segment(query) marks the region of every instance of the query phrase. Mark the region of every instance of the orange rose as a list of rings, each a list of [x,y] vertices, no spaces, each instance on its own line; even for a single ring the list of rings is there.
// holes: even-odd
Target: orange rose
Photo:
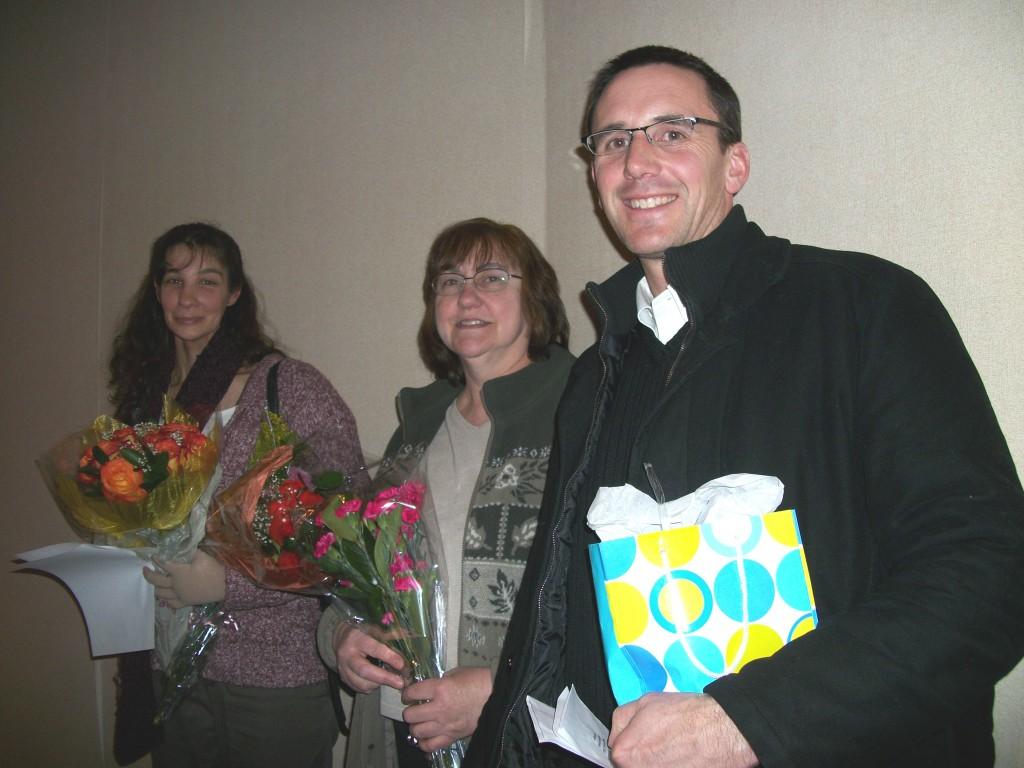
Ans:
[[[206,446],[208,442],[208,438],[198,430],[192,428],[182,434],[183,441],[182,452],[185,456],[190,456]]]
[[[100,479],[104,496],[110,501],[132,503],[140,501],[146,497],[147,491],[141,487],[143,480],[143,473],[130,464],[127,460],[117,457],[109,461],[100,468]]]
[[[179,455],[181,450],[177,443],[172,438],[164,437],[156,440],[149,446],[154,453],[165,453],[169,455],[168,469],[171,473],[177,470],[179,462]]]
[[[122,442],[114,440],[106,440],[102,439],[97,442],[97,446],[108,458],[116,456],[118,452],[123,446]],[[89,455],[93,452],[88,451]]]

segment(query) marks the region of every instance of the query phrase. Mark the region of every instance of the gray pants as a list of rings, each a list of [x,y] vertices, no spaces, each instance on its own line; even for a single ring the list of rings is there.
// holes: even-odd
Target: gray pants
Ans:
[[[331,768],[333,747],[338,735],[338,725],[326,682],[292,688],[264,688],[237,686],[200,679],[164,726],[164,741],[152,754],[153,768],[325,768]]]

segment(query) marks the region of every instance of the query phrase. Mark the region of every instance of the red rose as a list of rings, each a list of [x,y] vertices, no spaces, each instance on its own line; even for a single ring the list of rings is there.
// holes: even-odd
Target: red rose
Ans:
[[[294,509],[296,503],[294,499],[279,499],[270,502],[268,505],[268,512],[271,517],[285,517],[290,510]]]
[[[298,500],[300,505],[305,508],[316,508],[325,500],[322,496],[312,491],[303,491],[299,496]]]
[[[298,555],[291,551],[282,551],[278,557],[277,562],[278,569],[283,570],[288,570],[297,568],[301,565],[301,561]]]
[[[279,484],[278,489],[281,496],[285,498],[295,498],[303,491],[305,487],[301,481],[293,479],[283,481]]]
[[[271,521],[269,529],[269,536],[281,547],[286,539],[290,537],[294,534],[294,526],[290,518],[283,516],[275,516]]]

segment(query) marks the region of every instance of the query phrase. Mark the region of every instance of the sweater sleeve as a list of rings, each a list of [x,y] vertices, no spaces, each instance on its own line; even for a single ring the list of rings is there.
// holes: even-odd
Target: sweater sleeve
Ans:
[[[879,563],[863,565],[879,575],[859,599],[842,612],[824,617],[818,628],[766,659],[748,664],[740,673],[721,678],[706,688],[743,732],[765,767],[890,764],[895,746],[938,758],[928,764],[981,765],[952,756],[960,746],[952,735],[961,725],[979,730],[990,715],[993,685],[1020,659],[1024,644],[1024,509],[1019,480],[982,383],[950,318],[929,288],[915,276],[886,274],[869,286],[860,305],[857,330],[859,371],[853,390],[856,418],[852,435],[861,461],[863,504]],[[832,534],[834,552],[851,544]]]

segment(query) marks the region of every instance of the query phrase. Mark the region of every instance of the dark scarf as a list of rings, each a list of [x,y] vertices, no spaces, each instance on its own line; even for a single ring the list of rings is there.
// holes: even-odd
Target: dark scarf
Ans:
[[[177,394],[175,400],[200,426],[204,425],[226,393],[237,372],[244,362],[242,347],[235,338],[222,327],[214,335],[194,363]],[[159,374],[157,385],[146,402],[142,403],[134,421],[159,419],[163,408],[163,396],[169,386],[174,367],[173,354],[167,360]]]
[[[113,752],[117,765],[129,765],[149,752],[162,741],[162,728],[153,724],[157,704],[150,650],[119,655],[116,683],[117,693]],[[238,370],[244,362],[241,345],[220,327],[196,360],[177,394],[176,401],[199,425],[204,425],[224,396]],[[164,394],[169,386],[174,364],[173,356],[164,364],[157,386],[148,400],[140,405],[129,421],[158,420],[162,414]]]

